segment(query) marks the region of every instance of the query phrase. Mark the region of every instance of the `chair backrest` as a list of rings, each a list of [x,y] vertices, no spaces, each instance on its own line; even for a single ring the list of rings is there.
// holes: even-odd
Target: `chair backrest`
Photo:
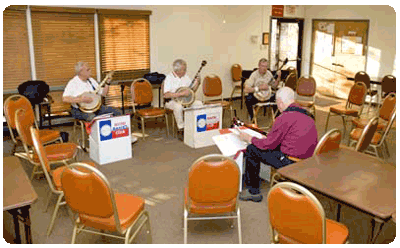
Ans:
[[[379,117],[373,117],[364,128],[360,137],[356,145],[355,151],[362,152],[366,149],[367,149],[377,129],[378,125]]]
[[[152,86],[148,80],[143,78],[139,78],[134,80],[131,85],[131,94],[132,102],[133,106],[138,105],[145,105],[151,103],[153,99]]]
[[[210,155],[202,156],[193,163],[189,170],[188,177],[188,194],[190,199],[198,203],[214,203],[229,202],[237,198],[239,191],[240,170],[236,162],[232,159],[222,155],[212,154]]]
[[[297,76],[295,72],[291,72],[286,79],[285,83],[285,87],[286,86],[294,90],[295,91],[296,91],[297,83]]]
[[[209,75],[204,78],[203,83],[203,95],[209,97],[222,96],[222,84],[221,80],[218,75],[212,74],[214,75]]]
[[[232,64],[231,71],[232,81],[235,82],[240,82],[242,77],[242,67],[238,64],[234,64],[233,66]]]
[[[329,131],[321,138],[316,147],[313,155],[316,155],[334,150],[338,150],[340,146],[341,140],[341,131],[338,129],[333,129]]]
[[[21,95],[12,95],[5,100],[4,105],[4,112],[7,122],[8,128],[10,129],[10,133],[14,142],[16,142],[13,131],[14,130],[16,129],[15,116],[17,110],[23,108],[26,112],[25,111],[26,118],[30,121],[31,125],[35,123],[34,114],[32,106],[29,100],[25,97]]]
[[[51,171],[50,165],[45,151],[43,145],[40,140],[39,135],[39,130],[35,129],[32,125],[30,129],[31,134],[34,148],[38,156],[44,173],[47,181],[52,191],[57,191],[52,179],[50,176],[49,172]]]
[[[26,110],[24,109],[18,109],[15,114],[16,129],[21,140],[25,151],[29,157],[30,159],[30,155],[29,148],[33,146],[33,143],[31,131],[31,127],[33,126],[26,114]]]
[[[385,98],[379,112],[379,117],[387,121],[389,121],[390,118],[396,106],[396,93],[392,92],[385,97]]]
[[[382,145],[392,126],[396,117],[396,108],[394,108],[394,110],[392,112],[390,119],[387,124],[385,130],[378,143],[380,144],[378,145]]]
[[[364,71],[361,71],[357,72],[355,76],[354,81],[357,82],[361,81],[362,82],[366,85],[367,89],[370,89],[370,79],[369,75],[365,72]]]
[[[121,231],[121,228],[115,201],[114,193],[106,177],[97,169],[85,163],[77,162],[64,167],[61,178],[62,189],[63,189],[66,201],[69,207],[80,215],[102,218],[109,218],[113,216],[118,231]]]
[[[382,91],[387,94],[388,93],[392,92],[396,92],[396,77],[395,77],[392,75],[387,75],[385,76],[384,76],[381,83]]]
[[[349,94],[348,99],[346,103],[346,107],[351,107],[352,104],[357,105],[363,107],[365,100],[365,98],[367,93],[367,89],[366,85],[362,82],[360,81],[356,81],[354,85],[351,88]],[[360,112],[361,114],[361,109]]]
[[[297,243],[305,243],[309,244],[326,243],[326,221],[324,209],[316,197],[309,191],[305,188],[297,184],[289,182],[275,184],[269,191],[267,199],[271,229],[273,234],[271,238],[275,238],[275,230],[278,236],[284,237]]]
[[[301,76],[297,82],[297,87],[296,91],[299,96],[305,96],[310,97],[315,95],[316,91],[316,84],[315,79],[311,76]]]

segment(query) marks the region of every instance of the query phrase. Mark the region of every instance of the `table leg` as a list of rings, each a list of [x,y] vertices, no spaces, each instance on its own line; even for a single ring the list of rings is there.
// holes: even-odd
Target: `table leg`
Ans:
[[[338,203],[337,206],[337,222],[340,222],[341,210],[341,204]]]
[[[368,242],[366,243],[373,244],[375,243],[377,238],[382,230],[384,222],[380,219],[376,218],[372,218],[371,221],[371,233],[368,238]],[[375,235],[375,227],[378,222],[378,230]]]
[[[31,230],[30,211],[30,206],[28,205],[29,206],[22,207],[18,209],[9,210],[9,212],[13,215],[14,223],[14,228],[16,237],[15,240],[16,243],[20,244],[22,243],[20,230],[19,225],[19,220],[24,224],[25,242],[27,244],[32,244]]]

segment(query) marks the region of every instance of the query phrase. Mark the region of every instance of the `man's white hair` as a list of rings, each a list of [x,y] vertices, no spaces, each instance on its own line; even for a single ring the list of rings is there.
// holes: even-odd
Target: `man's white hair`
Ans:
[[[187,63],[182,59],[178,59],[174,61],[173,64],[173,71],[176,72],[182,69],[183,68],[187,68]]]
[[[276,94],[276,98],[281,100],[285,105],[289,105],[294,102],[295,95],[293,89],[292,89],[288,87],[282,87],[282,88],[278,90]]]
[[[78,75],[80,71],[81,71],[83,66],[86,64],[87,64],[89,63],[82,61],[80,61],[76,63],[75,66],[75,71],[76,75]]]

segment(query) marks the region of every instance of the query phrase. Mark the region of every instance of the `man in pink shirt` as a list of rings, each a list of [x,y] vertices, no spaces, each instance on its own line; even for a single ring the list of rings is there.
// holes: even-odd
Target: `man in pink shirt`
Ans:
[[[260,179],[259,175],[260,171],[260,162],[267,164],[277,169],[295,162],[288,158],[293,157],[303,159],[311,157],[318,142],[318,137],[313,115],[295,103],[294,96],[294,91],[288,87],[283,87],[276,93],[276,102],[281,115],[277,117],[273,125],[266,138],[260,139],[244,133],[239,134],[241,139],[249,143],[246,149],[245,156],[246,169],[244,175],[244,181],[246,188],[242,192],[239,198],[246,201],[250,200],[257,202],[263,201],[260,192]]]

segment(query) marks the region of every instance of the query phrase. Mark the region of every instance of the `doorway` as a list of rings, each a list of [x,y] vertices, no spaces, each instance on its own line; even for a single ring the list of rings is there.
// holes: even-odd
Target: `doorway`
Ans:
[[[317,92],[323,95],[331,96],[347,100],[350,89],[354,82],[346,79],[353,77],[359,71],[365,71],[366,65],[366,60],[369,20],[312,20],[312,42],[311,65],[311,72],[317,83]]]
[[[301,75],[301,63],[302,45],[302,41],[304,26],[304,19],[292,18],[283,18],[271,17],[270,28],[271,36],[270,53],[270,66],[272,71],[276,71],[282,66],[283,62],[287,57],[288,63],[282,68],[284,69],[290,67],[296,68],[299,76]]]

